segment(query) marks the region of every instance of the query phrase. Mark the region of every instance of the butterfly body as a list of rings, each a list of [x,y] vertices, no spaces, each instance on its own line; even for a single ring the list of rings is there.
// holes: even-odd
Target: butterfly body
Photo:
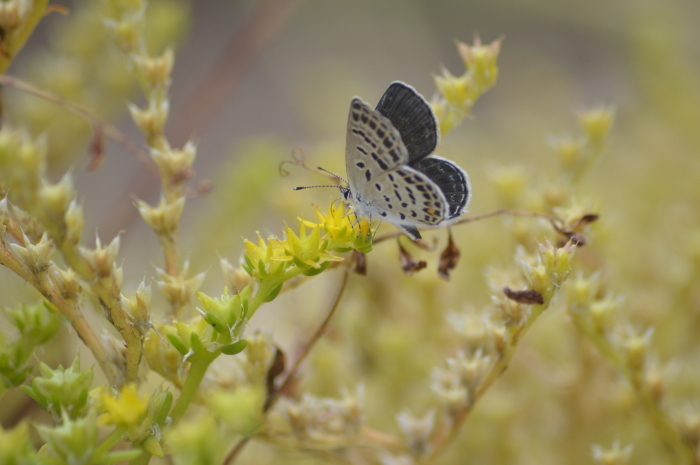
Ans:
[[[353,99],[350,106],[346,138],[346,165],[349,187],[345,193],[346,199],[353,204],[358,215],[384,219],[415,240],[421,238],[417,228],[447,226],[463,213],[470,198],[469,176],[458,166],[449,160],[431,155],[437,145],[439,136],[437,120],[429,104],[412,87],[400,82],[394,82],[389,87],[374,110],[359,98]]]

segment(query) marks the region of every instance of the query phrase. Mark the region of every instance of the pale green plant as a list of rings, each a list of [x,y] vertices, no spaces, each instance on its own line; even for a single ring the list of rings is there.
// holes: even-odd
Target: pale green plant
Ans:
[[[66,35],[67,49],[81,48],[82,58],[96,55],[108,43],[123,67],[111,85],[127,94],[132,80],[138,84],[146,103],[127,107],[146,143],[145,152],[160,181],[160,197],[155,206],[137,198],[135,207],[158,239],[163,256],[153,275],[159,297],[144,277],[132,293],[125,282],[121,237],[85,246],[83,208],[70,170],[53,183],[54,153],[71,151],[67,141],[56,144],[52,130],[34,133],[51,125],[50,113],[30,112],[16,99],[15,123],[0,127],[0,264],[38,292],[39,302],[2,308],[12,334],[0,336],[0,397],[18,387],[51,416],[51,422],[32,424],[43,444],[36,449],[30,439],[30,424],[23,421],[0,431],[0,460],[4,463],[80,464],[153,463],[166,456],[175,463],[234,463],[250,441],[263,445],[250,452],[254,464],[308,454],[328,462],[403,464],[465,463],[463,454],[479,446],[478,425],[509,417],[514,409],[497,387],[507,371],[538,366],[529,344],[540,342],[532,335],[565,307],[579,348],[588,340],[630,386],[630,405],[637,406],[675,463],[698,464],[700,417],[691,402],[680,408],[666,405],[666,383],[649,327],[618,316],[623,304],[600,279],[602,267],[588,251],[598,217],[583,180],[608,149],[615,111],[604,106],[578,112],[582,136],[550,139],[560,165],[535,187],[519,166],[493,170],[492,185],[501,210],[462,219],[452,228],[500,214],[509,241],[484,237],[487,271],[478,270],[490,302],[477,312],[471,304],[456,306],[441,300],[437,279],[424,272],[407,279],[404,293],[393,292],[399,267],[386,253],[397,236],[400,265],[408,276],[426,266],[414,254],[438,262],[439,275],[454,288],[460,251],[452,235],[438,259],[427,243],[408,244],[395,233],[377,235],[376,225],[354,215],[343,202],[315,208],[315,220],[302,219],[279,234],[242,241],[241,261],[218,258],[225,285],[220,295],[201,291],[207,275],[191,267],[180,236],[197,149],[193,140],[175,148],[164,129],[170,115],[170,88],[175,52],[164,43],[149,47],[148,33],[155,28],[146,0],[107,0],[99,6],[85,6],[72,25],[82,33],[100,23],[106,33],[90,45]],[[478,38],[473,45],[456,43],[465,71],[457,77],[446,71],[434,78],[438,93],[431,101],[444,136],[471,115],[476,100],[496,83],[502,39],[483,46]],[[297,351],[284,348],[274,331],[249,329],[260,320],[263,307],[277,312],[294,289],[324,288],[327,275],[342,276],[323,321],[309,325],[300,314],[295,328],[302,343]],[[80,96],[79,75],[64,77],[54,90],[33,86],[3,74],[2,83],[57,106],[52,112],[71,111],[122,142],[123,135],[103,120],[115,101],[92,102]],[[3,31],[0,73],[6,70],[48,8],[45,1],[10,0],[0,3],[0,25]],[[42,348],[55,342],[60,322],[65,322],[92,358],[94,367],[76,354],[68,369],[39,362],[37,374],[31,357],[42,358]],[[608,449],[593,444],[592,460],[605,464],[630,464],[633,448],[616,442]],[[380,272],[359,286],[352,275],[367,273],[367,255]],[[367,376],[359,383],[351,374],[364,364]],[[473,440],[461,440],[467,419]],[[363,295],[375,293],[374,305],[368,306]],[[338,351],[335,340],[353,341]],[[303,157],[290,162],[306,168]],[[538,334],[542,340],[562,335]]]

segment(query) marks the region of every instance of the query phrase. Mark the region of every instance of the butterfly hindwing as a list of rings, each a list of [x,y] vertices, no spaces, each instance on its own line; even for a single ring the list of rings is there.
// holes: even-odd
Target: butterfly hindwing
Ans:
[[[436,227],[448,217],[450,206],[439,186],[423,173],[406,165],[387,172],[380,176],[373,185],[366,189],[361,200],[365,206],[364,210],[369,214],[387,221],[404,230],[412,231],[416,227]],[[414,234],[412,238],[419,238],[420,234]]]
[[[428,102],[412,87],[401,82],[394,82],[387,89],[377,105],[376,110],[389,120],[401,135],[401,139],[408,152],[409,163],[419,160],[433,153],[437,145],[439,137],[437,120]]]
[[[449,206],[446,219],[451,219],[460,215],[465,209],[470,199],[471,190],[468,174],[454,163],[446,159],[435,156],[429,156],[411,164],[413,168],[424,174],[438,186],[445,198]]]
[[[391,170],[408,162],[408,155],[399,133],[386,118],[358,98],[351,101],[346,138],[346,167],[349,183],[352,190],[359,190],[361,185],[373,183],[383,173]]]

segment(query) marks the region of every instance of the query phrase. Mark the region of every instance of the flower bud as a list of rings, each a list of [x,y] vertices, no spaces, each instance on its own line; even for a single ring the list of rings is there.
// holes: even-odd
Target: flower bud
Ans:
[[[601,106],[599,107],[587,110],[578,114],[579,121],[582,127],[590,145],[595,149],[601,149],[604,145],[608,137],[611,130],[615,112],[613,108]]]
[[[185,202],[185,198],[181,197],[172,202],[168,202],[165,197],[161,197],[159,204],[153,207],[143,201],[137,200],[135,204],[144,221],[151,227],[156,234],[167,237],[173,234],[177,229],[180,218],[184,210]]]
[[[187,374],[185,366],[183,364],[183,356],[164,335],[169,332],[173,336],[177,332],[175,328],[171,327],[164,328],[159,326],[158,332],[151,330],[145,339],[144,344],[144,356],[148,364],[151,369],[176,386],[181,387],[185,376]]]
[[[31,244],[29,239],[25,234],[24,239],[25,248],[18,244],[9,244],[11,250],[13,254],[22,264],[27,272],[32,274],[39,275],[47,271],[52,264],[51,258],[55,249],[55,245],[45,232],[41,237],[40,241],[35,245]]]
[[[69,268],[64,270],[56,266],[50,268],[50,278],[54,286],[64,300],[69,301],[76,301],[82,292],[82,288],[75,272]]]
[[[96,248],[92,250],[82,247],[79,248],[80,253],[88,263],[98,278],[103,278],[108,276],[113,272],[120,245],[120,239],[117,235],[107,247],[103,247],[98,236],[96,239]]]
[[[472,79],[481,93],[494,84],[498,75],[498,71],[497,61],[500,51],[502,39],[498,39],[488,45],[482,45],[479,39],[476,38],[473,47],[458,41],[457,44],[458,52],[463,61],[466,68],[473,75]]]
[[[167,98],[159,102],[155,100],[150,100],[147,108],[142,110],[131,103],[128,107],[134,122],[144,135],[150,146],[156,138],[162,135],[165,124],[169,114],[169,103]]]
[[[415,418],[407,411],[397,414],[396,418],[399,428],[405,436],[407,445],[413,456],[417,457],[421,457],[426,455],[432,451],[432,446],[430,440],[435,424],[435,410],[430,410],[421,418]]]
[[[469,390],[476,388],[484,379],[493,364],[490,356],[485,355],[478,349],[474,354],[470,356],[460,350],[456,357],[447,359],[448,369],[454,373],[459,380],[460,385],[464,386]]]
[[[594,301],[590,304],[589,313],[595,330],[600,334],[605,334],[609,332],[614,322],[617,311],[622,300],[621,298],[607,297],[603,299]]]
[[[635,371],[640,371],[645,367],[649,354],[649,348],[653,332],[653,328],[650,328],[642,334],[638,334],[630,329],[622,341],[625,352],[626,362],[631,369]]]
[[[155,58],[142,55],[134,56],[133,60],[137,68],[139,75],[141,75],[149,87],[167,87],[170,83],[170,78],[174,62],[174,53],[172,49],[168,47],[160,57]]]
[[[192,176],[192,166],[196,157],[196,146],[190,141],[180,150],[170,149],[166,151],[154,150],[151,151],[151,157],[157,165],[161,174],[173,184],[180,184]]]
[[[442,69],[442,76],[435,76],[434,79],[438,91],[449,104],[457,108],[463,108],[466,114],[472,106],[477,95],[472,82],[467,75],[459,76],[452,75],[447,69]]]
[[[239,293],[243,288],[250,286],[253,282],[252,277],[241,268],[234,268],[228,260],[224,258],[220,258],[220,263],[224,277],[225,287],[235,294]]]
[[[127,55],[141,52],[143,33],[143,23],[142,14],[124,15],[127,19],[121,21],[105,20],[105,24],[108,30],[112,33],[115,42],[121,52]]]
[[[250,295],[252,288],[247,288],[246,290],[238,294],[231,296],[226,292],[219,298],[213,298],[201,292],[197,292],[197,296],[203,308],[199,310],[205,320],[212,326],[215,331],[233,338],[238,335],[236,329],[242,329],[241,325],[244,321]]]
[[[66,173],[58,184],[46,184],[39,190],[39,204],[44,214],[47,221],[62,221],[73,199],[75,194],[73,181],[71,173]]]
[[[64,417],[76,419],[82,416],[87,404],[88,394],[93,378],[92,368],[80,371],[80,358],[76,357],[70,367],[65,369],[60,365],[54,370],[44,363],[40,362],[39,366],[40,374],[32,380],[31,387],[25,387],[24,391],[52,415],[54,422],[59,423]]]
[[[159,280],[156,280],[156,284],[163,295],[170,304],[177,307],[181,307],[189,303],[194,294],[200,287],[204,280],[206,273],[201,273],[190,278],[187,278],[189,265],[186,261],[182,268],[180,275],[174,276],[169,274],[162,269],[156,268]]]
[[[594,460],[602,465],[626,465],[629,461],[632,450],[632,444],[621,449],[619,442],[615,442],[611,448],[605,449],[601,446],[597,444],[593,446],[593,456]]]
[[[134,319],[149,320],[149,310],[152,296],[151,285],[146,285],[144,280],[142,281],[134,295],[130,298],[126,299],[126,303],[129,308],[130,312]]]
[[[70,243],[76,245],[80,242],[84,225],[84,218],[82,206],[81,207],[74,198],[70,203],[64,216],[64,220],[66,228],[66,240]]]
[[[560,163],[564,169],[571,170],[580,163],[584,154],[584,149],[582,141],[568,137],[555,137],[550,140],[550,143],[555,150],[559,158]]]

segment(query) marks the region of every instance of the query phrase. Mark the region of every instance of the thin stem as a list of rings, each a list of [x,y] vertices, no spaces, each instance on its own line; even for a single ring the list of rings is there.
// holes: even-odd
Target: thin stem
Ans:
[[[494,211],[468,217],[462,219],[451,225],[455,226],[472,222],[478,221],[489,218],[509,214],[515,216],[523,216],[547,219],[554,224],[563,223],[561,218],[551,215],[542,213],[523,211],[504,209],[500,209]],[[374,239],[373,244],[376,244],[399,236],[404,233],[396,231],[398,232],[386,234],[378,237]]]
[[[115,126],[101,120],[94,114],[85,108],[77,104],[55,94],[46,91],[16,77],[5,74],[0,74],[0,85],[12,88],[56,104],[73,114],[86,120],[91,126],[95,127],[99,125],[103,134],[113,140],[120,145],[130,153],[140,162],[146,166],[153,174],[158,174],[157,168],[150,158],[148,152],[137,144],[133,142]]]
[[[142,449],[142,454],[137,457],[133,459],[129,462],[129,465],[147,465],[152,457],[151,453],[144,449]]]
[[[181,391],[181,393],[170,413],[174,426],[180,420],[193,400],[206,373],[210,364],[214,361],[219,354],[215,352],[205,354],[195,362],[191,364],[187,377]]]
[[[266,302],[271,292],[281,284],[302,274],[302,270],[297,267],[293,267],[292,269],[286,272],[280,277],[276,279],[263,281],[260,285],[255,294],[249,302],[248,313],[247,318],[250,319],[262,304]]]
[[[268,412],[275,403],[278,398],[280,393],[285,391],[293,381],[302,363],[306,358],[312,349],[325,333],[338,307],[347,285],[351,271],[351,267],[347,267],[343,275],[340,285],[333,303],[324,319],[308,340],[301,352],[287,373],[284,379],[278,388],[273,388],[264,407],[264,413]],[[223,461],[222,465],[227,465],[232,463],[242,451],[251,438],[249,436],[241,439],[229,453]]]
[[[117,428],[107,437],[104,440],[95,450],[94,456],[98,456],[102,455],[106,453],[119,442],[121,441],[125,431],[121,428]]]

